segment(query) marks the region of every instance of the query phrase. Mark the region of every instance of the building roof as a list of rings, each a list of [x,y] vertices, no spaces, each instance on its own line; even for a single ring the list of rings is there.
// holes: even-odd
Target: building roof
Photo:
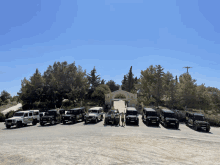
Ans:
[[[156,112],[154,109],[150,108],[144,108],[144,110],[149,111]]]
[[[137,111],[136,108],[132,107],[127,107],[126,110],[129,111]]]

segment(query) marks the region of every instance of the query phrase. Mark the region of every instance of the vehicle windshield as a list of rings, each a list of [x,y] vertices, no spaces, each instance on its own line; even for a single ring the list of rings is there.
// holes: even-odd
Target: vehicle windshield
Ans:
[[[204,121],[205,120],[204,116],[194,116],[194,119],[200,121]]]
[[[157,113],[155,112],[147,112],[147,115],[150,116],[157,116]]]
[[[60,114],[65,114],[65,110],[60,110],[60,112],[59,110]]]
[[[126,114],[129,115],[137,115],[137,111],[127,111]]]
[[[45,116],[54,115],[57,113],[53,111],[49,111],[45,113]]]
[[[175,118],[174,113],[164,113],[164,117]]]
[[[89,113],[98,113],[98,110],[89,110]]]
[[[76,114],[76,111],[70,110],[72,111],[67,111],[66,114]]]
[[[38,115],[38,112],[34,112],[34,115]]]
[[[14,116],[23,116],[25,114],[23,113],[15,113]]]

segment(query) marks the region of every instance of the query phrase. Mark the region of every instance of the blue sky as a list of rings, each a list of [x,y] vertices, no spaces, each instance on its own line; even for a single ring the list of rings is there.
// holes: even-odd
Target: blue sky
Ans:
[[[1,22],[0,29],[0,91],[5,90],[11,93],[11,95],[16,95],[21,87],[21,81],[24,77],[29,78],[34,73],[37,67],[42,74],[46,69],[56,61],[71,63],[75,61],[76,65],[79,65],[89,73],[95,66],[99,75],[107,81],[112,79],[120,85],[124,75],[128,73],[130,66],[133,66],[133,71],[134,75],[139,77],[141,70],[144,70],[150,66],[159,64],[163,67],[165,72],[169,71],[174,75],[178,76],[187,71],[182,67],[187,66],[194,67],[188,70],[199,86],[202,82],[207,86],[216,87],[220,89],[220,70],[219,66],[220,56],[220,25],[219,18],[220,12],[219,8],[220,4],[220,0],[205,1],[207,0],[183,0],[185,1],[163,0],[82,0],[41,0],[12,0],[10,1],[0,1],[0,18]]]

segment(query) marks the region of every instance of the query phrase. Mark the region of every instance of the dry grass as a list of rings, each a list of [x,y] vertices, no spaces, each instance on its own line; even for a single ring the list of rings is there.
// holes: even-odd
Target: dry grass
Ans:
[[[4,105],[0,106],[0,112],[4,111],[4,110],[13,106],[17,105],[17,102],[15,101],[10,103],[9,103],[6,105]]]

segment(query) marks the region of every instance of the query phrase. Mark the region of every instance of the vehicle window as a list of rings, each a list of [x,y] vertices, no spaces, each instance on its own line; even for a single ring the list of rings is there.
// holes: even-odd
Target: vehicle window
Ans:
[[[15,113],[14,116],[23,116],[25,114],[23,113]]]
[[[137,111],[127,111],[127,115],[137,115]]]
[[[25,112],[24,117],[27,117],[28,115],[28,113],[26,113]]]
[[[87,112],[92,113],[98,113],[97,110],[90,110]]]
[[[157,113],[155,112],[147,112],[147,115],[150,116],[157,116]]]
[[[40,113],[38,112],[34,112],[34,115],[38,115]]]
[[[56,112],[54,111],[49,111],[45,113],[46,116],[51,115],[56,115]]]
[[[205,120],[204,116],[194,116],[195,121],[196,120],[203,121]]]
[[[174,113],[164,113],[164,117],[176,118],[174,116]]]
[[[32,113],[29,113],[29,116],[32,116]]]

